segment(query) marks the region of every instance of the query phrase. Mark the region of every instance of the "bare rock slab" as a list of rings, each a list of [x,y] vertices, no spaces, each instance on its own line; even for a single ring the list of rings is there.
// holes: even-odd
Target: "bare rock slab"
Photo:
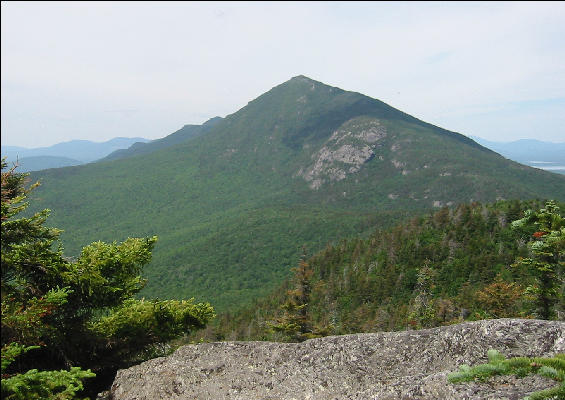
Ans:
[[[486,354],[489,349],[496,349],[506,356],[550,356],[565,352],[565,322],[511,319],[500,319],[472,322],[425,330],[335,336],[309,340],[302,343],[244,342],[220,342],[184,346],[168,357],[157,358],[118,372],[110,392],[110,398],[115,400],[192,399],[297,399],[375,399],[520,399],[532,392],[553,386],[555,382],[539,376],[534,376],[518,379],[512,376],[497,377],[486,383],[467,383],[454,385],[447,382],[447,373],[455,371],[463,364],[471,365],[487,362]]]

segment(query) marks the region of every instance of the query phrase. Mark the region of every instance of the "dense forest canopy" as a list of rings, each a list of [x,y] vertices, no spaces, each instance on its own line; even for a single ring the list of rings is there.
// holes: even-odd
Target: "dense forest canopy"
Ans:
[[[564,294],[565,232],[563,222],[563,203],[536,201],[502,201],[492,204],[471,203],[448,208],[416,218],[390,229],[376,229],[369,237],[344,240],[321,251],[300,264],[292,278],[284,283],[272,296],[260,300],[246,310],[224,314],[207,330],[208,337],[237,339],[289,339],[309,336],[290,331],[284,336],[270,328],[292,320],[287,308],[294,303],[295,315],[307,321],[311,334],[339,334],[409,329],[436,326],[472,319],[519,317],[564,318]],[[298,300],[296,294],[307,286],[309,298]],[[544,298],[550,302],[549,313],[540,306]],[[535,255],[540,249],[544,250],[543,260]],[[307,263],[309,272],[300,269]],[[306,285],[303,276],[309,276]],[[540,290],[548,291],[540,296]]]

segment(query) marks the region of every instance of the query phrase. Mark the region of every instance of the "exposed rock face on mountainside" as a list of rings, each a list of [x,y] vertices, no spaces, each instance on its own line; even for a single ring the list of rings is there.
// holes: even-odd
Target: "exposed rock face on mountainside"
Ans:
[[[377,119],[362,117],[350,120],[343,124],[339,129],[334,132],[321,149],[311,156],[315,163],[305,170],[301,168],[297,174],[309,182],[312,189],[317,189],[326,181],[339,181],[345,179],[347,175],[357,172],[365,162],[370,161],[375,155],[375,150],[380,139],[386,137],[386,131]]]
[[[481,321],[425,330],[336,336],[310,340],[296,344],[264,342],[223,342],[184,346],[168,357],[155,359],[118,372],[109,396],[116,400],[169,399],[410,399],[520,399],[529,393],[553,386],[555,382],[535,375],[521,379],[513,377],[498,377],[486,383],[467,383],[455,385],[447,382],[447,374],[458,369],[459,365],[485,363],[487,350],[496,349],[506,356],[549,356],[565,351],[565,323],[554,321],[502,319]]]

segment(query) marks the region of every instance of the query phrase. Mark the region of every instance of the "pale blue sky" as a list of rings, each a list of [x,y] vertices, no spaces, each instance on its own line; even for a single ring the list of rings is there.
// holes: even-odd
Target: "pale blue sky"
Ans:
[[[39,147],[75,139],[102,141],[118,136],[160,138],[190,123],[199,124],[211,117],[231,114],[262,93],[300,73],[330,85],[362,93],[381,100],[416,117],[444,128],[495,141],[509,141],[524,138],[565,142],[565,2],[452,2],[362,2],[358,3],[316,2],[302,3],[282,2],[223,3],[211,2],[60,2],[1,2],[1,144]]]

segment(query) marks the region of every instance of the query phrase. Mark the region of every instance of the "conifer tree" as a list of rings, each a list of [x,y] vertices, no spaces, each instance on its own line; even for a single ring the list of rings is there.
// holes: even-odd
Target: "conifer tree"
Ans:
[[[24,185],[25,175],[14,173],[15,167],[5,171],[7,164],[2,159],[1,190],[1,286],[2,336],[1,365],[2,379],[1,384],[2,398],[11,399],[46,399],[51,398],[70,399],[83,388],[82,380],[96,376],[91,371],[75,367],[65,370],[40,371],[36,369],[31,369],[23,373],[14,367],[14,361],[41,348],[45,341],[55,336],[57,332],[46,320],[68,302],[68,297],[71,292],[68,287],[50,287],[50,272],[60,270],[65,263],[60,252],[51,248],[59,232],[43,226],[48,213],[47,209],[28,218],[11,219],[17,214],[24,210],[27,205],[24,201],[27,195],[36,185],[26,189]]]
[[[528,245],[530,257],[518,259],[514,265],[528,267],[535,276],[535,283],[526,289],[535,298],[537,307],[536,314],[543,319],[553,319],[559,312],[563,313],[565,282],[565,218],[560,214],[560,210],[555,201],[551,200],[546,203],[545,207],[536,212],[530,210],[526,211],[524,218],[512,222],[513,229],[531,233],[531,237]],[[565,318],[562,314],[560,318]]]
[[[152,248],[158,238],[130,238],[121,243],[108,243],[97,242],[85,247],[75,262],[64,257],[61,247],[57,241],[60,230],[44,227],[49,210],[44,210],[25,218],[19,215],[28,205],[25,198],[36,185],[25,189],[24,180],[28,174],[15,173],[14,168],[8,170],[4,159],[2,163],[1,220],[2,242],[1,246],[2,356],[2,399],[72,399],[82,391],[84,378],[112,377],[113,372],[143,359],[153,346],[202,327],[214,316],[213,308],[207,303],[195,304],[191,301],[152,301],[136,300],[133,296],[143,288],[145,282],[140,275],[142,267],[150,261]]]
[[[425,263],[418,271],[417,280],[415,291],[416,295],[412,302],[412,310],[409,316],[409,320],[414,322],[414,325],[419,328],[424,328],[433,326],[436,317],[435,313],[434,302],[432,298],[432,292],[435,287],[435,280],[437,273],[429,264],[427,259]]]
[[[308,267],[308,265],[304,260],[300,260],[298,267],[293,268],[296,284],[295,288],[287,291],[287,300],[281,307],[283,314],[272,323],[269,324],[273,331],[282,333],[289,341],[302,341],[306,339],[306,335],[311,332],[308,319],[308,306],[310,291],[311,290],[309,279],[311,275],[311,271]]]
[[[305,254],[303,254],[297,267],[292,268],[294,289],[287,291],[287,300],[281,307],[284,313],[273,322],[269,324],[271,330],[282,334],[289,341],[299,342],[311,338],[322,336],[325,333],[319,332],[314,328],[309,313],[309,306],[312,289],[312,282],[313,270],[309,264],[305,259]]]

